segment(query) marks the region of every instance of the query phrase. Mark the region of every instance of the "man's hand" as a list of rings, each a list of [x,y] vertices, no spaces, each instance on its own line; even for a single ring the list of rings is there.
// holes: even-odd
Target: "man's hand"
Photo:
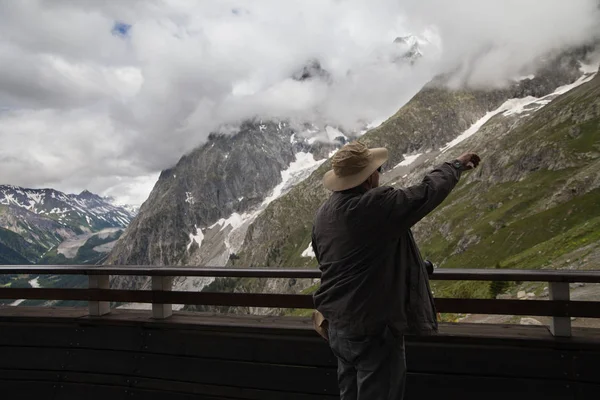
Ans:
[[[463,165],[464,170],[470,170],[476,168],[479,164],[481,160],[479,156],[474,153],[466,152],[456,159],[461,162]]]

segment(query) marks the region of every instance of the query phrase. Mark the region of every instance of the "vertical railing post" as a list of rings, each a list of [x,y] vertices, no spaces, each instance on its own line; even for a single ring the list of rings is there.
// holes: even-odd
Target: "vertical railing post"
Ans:
[[[152,291],[172,291],[172,285],[173,277],[167,276],[152,276]],[[164,319],[170,317],[172,314],[172,304],[158,304],[152,303],[152,317],[155,319]]]
[[[89,316],[101,316],[110,313],[110,302],[106,301],[89,301]],[[109,275],[88,275],[89,289],[109,289]]]
[[[571,337],[571,320],[569,316],[563,317],[559,317],[553,316],[551,322],[550,329],[553,335],[559,337]],[[549,288],[550,300],[570,301],[570,290],[568,282],[549,282]]]

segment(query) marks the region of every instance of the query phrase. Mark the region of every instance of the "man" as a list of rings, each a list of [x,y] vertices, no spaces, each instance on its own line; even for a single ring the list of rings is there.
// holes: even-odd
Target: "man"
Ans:
[[[317,212],[313,228],[312,245],[322,273],[321,284],[314,296],[317,320],[315,325],[329,341],[330,347],[338,359],[338,381],[342,400],[394,400],[403,398],[406,370],[403,334],[430,334],[437,331],[437,316],[424,263],[410,230],[412,226],[437,207],[455,187],[463,171],[477,167],[480,161],[476,154],[468,153],[451,162],[442,164],[429,173],[420,184],[403,189],[379,186],[379,173],[388,156],[386,148],[369,149],[357,141],[346,145],[335,154],[332,160],[332,170],[325,174],[322,184],[333,193]],[[319,327],[328,327],[325,334]]]

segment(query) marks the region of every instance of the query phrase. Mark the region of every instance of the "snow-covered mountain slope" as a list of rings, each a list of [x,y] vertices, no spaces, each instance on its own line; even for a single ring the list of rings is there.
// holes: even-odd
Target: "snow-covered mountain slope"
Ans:
[[[105,199],[88,191],[84,191],[79,194],[67,194],[51,189],[29,189],[8,185],[0,185],[0,227],[21,236],[27,242],[37,249],[23,256],[30,262],[35,263],[48,251],[62,242],[77,235],[88,234],[107,228],[126,228],[135,215],[124,208],[112,204]]]
[[[82,227],[92,230],[102,227],[117,226],[124,227],[128,225],[134,215],[123,207],[116,206],[105,199],[86,190],[78,194],[67,194],[51,189],[29,189],[8,185],[0,185],[0,205],[19,207],[33,213],[51,218],[66,224],[71,223],[75,220],[80,220]]]

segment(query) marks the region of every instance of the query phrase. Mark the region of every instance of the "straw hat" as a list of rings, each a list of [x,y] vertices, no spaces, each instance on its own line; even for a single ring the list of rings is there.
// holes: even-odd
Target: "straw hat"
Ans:
[[[332,191],[341,191],[357,187],[367,180],[369,176],[385,163],[388,157],[388,152],[386,148],[376,148],[370,149],[365,145],[356,141],[347,144],[340,149],[332,158],[332,169],[325,174],[323,179],[323,183],[326,188]]]

